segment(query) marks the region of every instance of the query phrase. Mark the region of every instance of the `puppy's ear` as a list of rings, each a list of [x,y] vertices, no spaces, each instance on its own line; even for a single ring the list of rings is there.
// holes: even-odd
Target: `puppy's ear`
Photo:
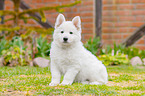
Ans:
[[[59,27],[65,20],[65,18],[63,14],[59,14],[57,17],[55,25],[55,28]]]
[[[77,30],[81,30],[81,20],[79,16],[74,17],[72,20],[73,25],[74,24],[77,29]]]

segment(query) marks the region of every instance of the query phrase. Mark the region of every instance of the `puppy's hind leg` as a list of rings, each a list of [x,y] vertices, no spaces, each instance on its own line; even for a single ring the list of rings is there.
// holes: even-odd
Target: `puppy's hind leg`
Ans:
[[[83,81],[80,83],[85,84],[89,84],[89,81]]]
[[[96,81],[88,83],[91,85],[103,85],[103,83]]]

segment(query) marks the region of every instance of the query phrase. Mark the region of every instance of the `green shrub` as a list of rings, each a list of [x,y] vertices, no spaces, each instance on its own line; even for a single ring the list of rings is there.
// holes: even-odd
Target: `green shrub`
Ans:
[[[20,47],[16,46],[14,47],[9,48],[11,49],[3,50],[2,52],[4,59],[4,65],[9,65],[10,63],[10,67],[11,66],[22,65],[20,66],[28,65],[30,63],[30,59],[31,59],[27,51],[26,50],[22,50]]]
[[[128,61],[133,57],[138,56],[143,59],[144,57],[145,59],[145,50],[141,50],[137,48],[133,47],[124,47],[126,46],[121,44],[117,45],[118,44],[114,43],[113,46],[112,48],[109,44],[106,48],[101,48],[100,38],[99,40],[99,38],[95,38],[91,39],[91,37],[84,45],[85,47],[95,55],[98,55],[99,54],[98,58],[106,65],[118,65],[123,64],[127,64],[131,63]]]
[[[7,65],[13,66],[20,65],[22,66],[31,64],[30,63],[32,58],[32,56],[31,58],[32,52],[31,48],[28,48],[24,43],[24,41],[22,41],[21,37],[12,37],[14,38],[10,41],[6,40],[7,39],[2,39],[0,43],[0,56],[4,57],[4,65],[8,66]],[[36,54],[35,52],[35,57],[41,57],[48,58],[48,57],[50,53],[50,43],[48,43],[47,39],[42,37],[41,35],[39,38],[36,38],[36,47],[35,45],[37,52]]]
[[[38,52],[34,55],[37,57],[44,57],[49,56],[50,52],[50,43],[48,43],[47,39],[42,37],[41,35],[39,38],[36,38],[36,42],[37,50]]]
[[[127,47],[129,48],[125,48],[125,49],[121,51],[124,53],[128,55],[129,59],[131,59],[133,57],[138,56],[143,59],[144,57],[145,59],[145,50],[141,50],[137,48],[133,47]]]
[[[21,65],[21,66],[28,65],[30,63],[31,57],[30,58],[31,51],[29,51],[28,52],[27,47],[25,47],[23,42],[20,37],[14,37],[13,40],[8,42],[7,40],[8,44],[7,48],[8,46],[8,48],[2,50],[2,55],[4,59],[4,65],[8,65],[12,66]]]
[[[113,48],[110,48],[112,47],[108,45],[105,50],[106,50],[105,55],[107,53],[111,53],[112,51],[113,50],[114,50],[114,54],[115,56],[117,52],[118,52],[128,55],[129,60],[130,59],[136,56],[138,56],[143,59],[144,57],[145,59],[145,55],[143,54],[145,54],[145,50],[141,50],[132,46],[128,47],[124,47],[126,46],[121,44],[117,45],[115,42]]]
[[[1,57],[2,53],[3,50],[8,48],[8,42],[4,39],[3,38],[0,42],[0,55]]]
[[[99,37],[97,38],[90,39],[92,38],[90,38],[84,45],[88,51],[89,50],[91,52],[93,53],[91,54],[97,55],[97,53],[101,53],[99,51],[100,48],[101,50],[101,42]]]
[[[104,65],[108,66],[109,65],[126,65],[130,63],[130,62],[126,55],[121,53],[119,53],[115,55],[111,54],[102,55],[98,56],[98,59],[102,61]]]

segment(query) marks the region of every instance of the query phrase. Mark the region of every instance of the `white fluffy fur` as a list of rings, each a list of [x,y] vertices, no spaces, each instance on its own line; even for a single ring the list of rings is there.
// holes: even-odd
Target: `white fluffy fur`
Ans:
[[[106,84],[108,80],[108,76],[106,68],[102,63],[102,62],[97,59],[93,54],[84,48],[82,43],[81,40],[81,21],[79,16],[74,17],[72,21],[66,21],[64,16],[61,14],[59,14],[56,20],[54,33],[53,36],[53,41],[51,47],[50,53],[51,63],[51,71],[52,79],[50,84],[48,85],[53,86],[55,86],[59,84],[61,85],[70,85],[74,82],[80,82],[84,84],[96,84],[94,85],[102,84]],[[60,83],[61,74],[62,75],[64,75],[64,78],[61,84]],[[67,42],[64,42],[63,38],[68,38]],[[62,30],[65,33],[61,33]],[[70,34],[70,32],[73,32],[73,34]]]

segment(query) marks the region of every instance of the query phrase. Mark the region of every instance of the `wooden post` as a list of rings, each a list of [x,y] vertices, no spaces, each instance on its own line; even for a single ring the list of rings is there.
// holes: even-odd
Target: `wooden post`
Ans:
[[[101,40],[102,30],[102,0],[95,0],[95,28],[96,26],[95,31],[95,37],[100,37]]]
[[[4,10],[4,0],[0,0],[0,10]],[[1,19],[0,24],[3,24],[4,22],[4,16],[2,16],[0,17]]]

